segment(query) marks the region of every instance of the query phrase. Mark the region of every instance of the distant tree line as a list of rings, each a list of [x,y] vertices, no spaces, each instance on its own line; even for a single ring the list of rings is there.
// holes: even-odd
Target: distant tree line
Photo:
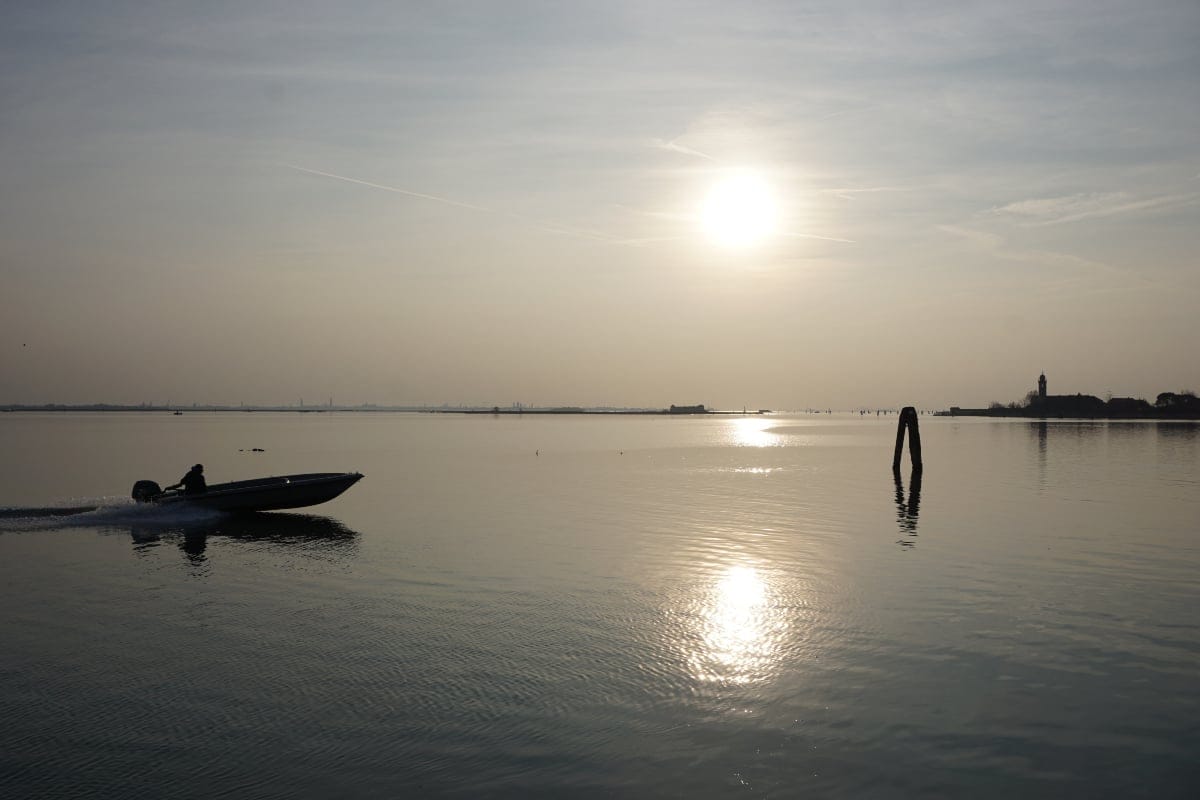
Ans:
[[[987,410],[993,415],[1001,416],[1110,417],[1118,418],[1147,417],[1167,417],[1200,419],[1200,400],[1191,389],[1177,392],[1165,392],[1158,394],[1153,405],[1141,398],[1123,397],[1108,397],[1105,401],[1091,395],[1054,395],[1043,398],[1035,391],[1029,392],[1022,401],[1016,401],[1005,404],[997,401],[990,402]]]
[[[1178,393],[1166,392],[1158,394],[1156,399],[1155,406],[1161,409],[1173,409],[1200,410],[1200,400],[1193,391],[1187,390]]]

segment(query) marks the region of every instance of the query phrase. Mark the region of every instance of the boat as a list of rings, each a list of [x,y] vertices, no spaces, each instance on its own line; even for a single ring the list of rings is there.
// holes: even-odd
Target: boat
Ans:
[[[155,481],[142,480],[135,483],[132,493],[133,500],[164,505],[185,504],[192,506],[227,512],[250,512],[300,508],[316,505],[334,499],[364,477],[360,472],[347,473],[310,473],[262,478],[209,485],[204,493],[187,494],[180,490],[163,491]]]

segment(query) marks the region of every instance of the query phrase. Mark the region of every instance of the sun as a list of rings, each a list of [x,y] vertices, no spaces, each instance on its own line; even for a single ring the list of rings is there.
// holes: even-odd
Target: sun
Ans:
[[[775,231],[778,221],[778,209],[773,189],[761,175],[748,171],[741,171],[724,176],[713,185],[706,196],[701,213],[702,229],[710,239],[723,246],[733,248],[746,248],[761,243]]]

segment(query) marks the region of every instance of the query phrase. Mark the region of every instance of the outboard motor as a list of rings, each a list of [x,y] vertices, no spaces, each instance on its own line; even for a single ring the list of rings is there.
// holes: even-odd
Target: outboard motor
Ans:
[[[162,493],[161,487],[155,482],[151,480],[139,480],[134,485],[132,489],[131,495],[134,500],[140,503],[150,502],[152,498]]]

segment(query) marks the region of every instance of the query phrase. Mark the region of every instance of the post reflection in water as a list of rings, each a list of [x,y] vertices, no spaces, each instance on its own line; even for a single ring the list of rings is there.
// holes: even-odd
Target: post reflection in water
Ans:
[[[897,506],[897,521],[901,537],[897,542],[903,547],[915,547],[917,534],[917,522],[919,513],[922,473],[922,469],[914,469],[910,476],[910,484],[907,502],[905,498],[905,493],[900,470],[896,468],[893,472],[895,487],[895,499]]]
[[[699,599],[696,618],[698,626],[697,648],[689,655],[689,662],[696,677],[702,681],[744,684],[764,679],[774,671],[780,657],[779,651],[788,626],[776,597],[777,593],[761,570],[754,565],[744,563],[731,566],[714,576],[715,580],[705,588]]]

